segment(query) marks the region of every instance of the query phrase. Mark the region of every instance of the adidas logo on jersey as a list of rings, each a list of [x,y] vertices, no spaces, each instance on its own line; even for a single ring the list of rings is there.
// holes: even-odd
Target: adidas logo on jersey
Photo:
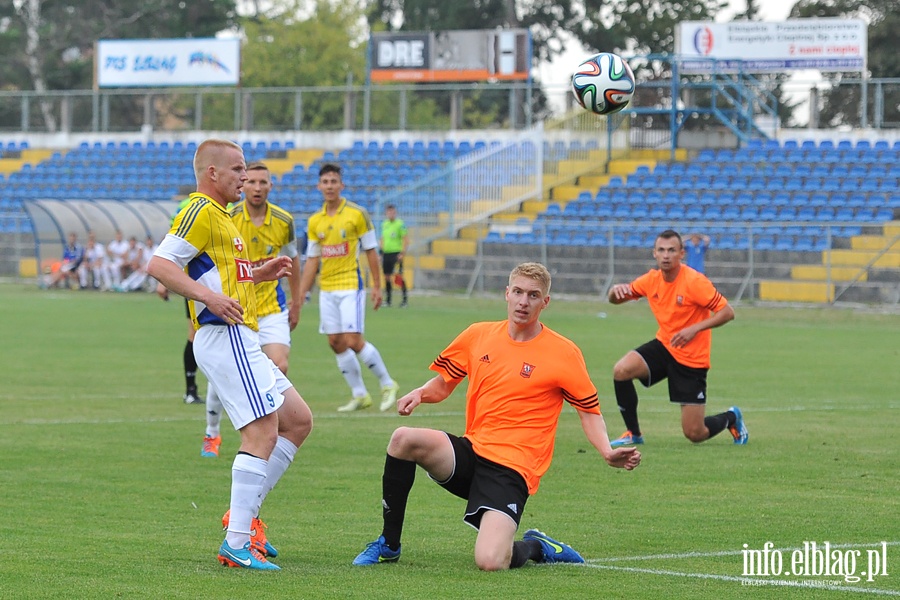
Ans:
[[[489,364],[491,363],[489,356],[487,354],[483,356],[478,360],[481,362]]]

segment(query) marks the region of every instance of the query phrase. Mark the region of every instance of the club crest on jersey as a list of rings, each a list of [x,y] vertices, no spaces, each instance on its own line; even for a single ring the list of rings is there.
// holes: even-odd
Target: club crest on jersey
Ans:
[[[241,238],[240,237],[237,237],[233,238],[233,244],[235,248],[238,252],[242,252],[244,248],[244,244]]]
[[[683,305],[684,301],[684,300],[683,296],[679,295],[677,296],[676,297],[676,302],[679,306]]]
[[[527,363],[523,363],[522,368],[520,372],[520,376],[524,378],[530,378],[533,372],[536,367],[533,365]]]

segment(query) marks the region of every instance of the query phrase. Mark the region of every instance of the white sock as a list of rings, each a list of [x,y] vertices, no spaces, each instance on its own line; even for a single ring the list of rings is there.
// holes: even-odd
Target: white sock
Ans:
[[[215,391],[213,385],[208,385],[206,400],[206,419],[207,423],[206,430],[206,436],[214,438],[220,436],[220,427],[222,408],[222,404]]]
[[[262,488],[260,499],[260,506],[268,494],[275,486],[282,476],[290,466],[298,449],[291,441],[286,438],[279,436],[274,449],[270,456],[268,461],[266,479]],[[257,510],[257,517],[260,511]]]
[[[379,380],[382,387],[392,385],[393,381],[390,376],[379,352],[375,346],[369,342],[365,342],[363,349],[358,354],[359,359],[368,367]]]
[[[265,482],[267,467],[267,461],[247,454],[238,453],[235,458],[232,468],[232,482],[229,524],[225,540],[232,549],[241,549],[250,541],[251,523],[259,504],[259,497]]]
[[[362,378],[362,372],[356,354],[353,350],[349,348],[341,353],[336,355],[337,364],[346,381],[351,389],[354,398],[362,397],[368,394]]]

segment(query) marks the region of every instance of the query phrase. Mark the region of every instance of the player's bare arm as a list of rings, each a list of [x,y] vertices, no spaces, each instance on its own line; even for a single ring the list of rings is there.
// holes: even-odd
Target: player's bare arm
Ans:
[[[373,248],[366,251],[370,271],[372,278],[372,295],[373,309],[378,310],[382,303],[381,278],[380,280],[381,271],[379,262],[378,251]]]
[[[303,300],[312,288],[319,267],[320,257],[316,256],[308,256],[304,264],[299,286],[298,297],[300,300],[300,304],[297,309],[298,313],[298,323],[300,318],[300,313],[302,310]]]
[[[601,414],[597,414],[577,411],[580,418],[583,430],[588,440],[600,453],[609,466],[621,468],[631,471],[641,463],[641,453],[634,447],[621,447],[613,449],[610,445],[604,418]]]
[[[292,332],[294,330],[299,321],[299,316],[305,296],[300,294],[300,285],[302,274],[299,257],[293,257],[292,262],[291,273],[289,277],[289,284],[291,296],[288,312],[289,327]]]
[[[632,289],[630,284],[616,284],[611,287],[608,296],[609,302],[613,304],[620,304],[627,301],[632,300],[637,298]]]
[[[291,275],[293,263],[290,257],[286,256],[278,256],[252,269],[253,279],[254,283],[259,283],[267,281],[274,281]]]
[[[683,347],[688,343],[701,331],[718,327],[734,319],[735,315],[733,308],[728,304],[722,309],[706,319],[675,333],[670,341],[672,347]]]
[[[399,399],[397,402],[398,412],[401,416],[408,416],[420,403],[437,403],[442,401],[448,397],[456,387],[457,383],[448,383],[439,375],[433,378],[420,387],[413,390]]]
[[[155,255],[148,265],[147,272],[169,290],[186,298],[201,302],[214,314],[227,323],[234,324],[243,323],[243,308],[237,300],[223,294],[215,292],[191,279],[177,264],[169,260]]]

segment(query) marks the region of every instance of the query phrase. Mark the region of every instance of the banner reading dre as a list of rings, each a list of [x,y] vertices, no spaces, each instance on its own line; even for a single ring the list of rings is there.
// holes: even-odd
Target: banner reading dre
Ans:
[[[161,39],[99,40],[96,45],[95,83],[97,87],[143,87],[221,85],[235,86],[240,82],[240,39],[199,38],[195,39]]]
[[[400,81],[425,82],[452,82],[506,80],[529,80],[532,53],[530,32],[525,29],[504,30],[465,30],[407,33],[372,33],[369,46],[369,77],[372,82]]]

